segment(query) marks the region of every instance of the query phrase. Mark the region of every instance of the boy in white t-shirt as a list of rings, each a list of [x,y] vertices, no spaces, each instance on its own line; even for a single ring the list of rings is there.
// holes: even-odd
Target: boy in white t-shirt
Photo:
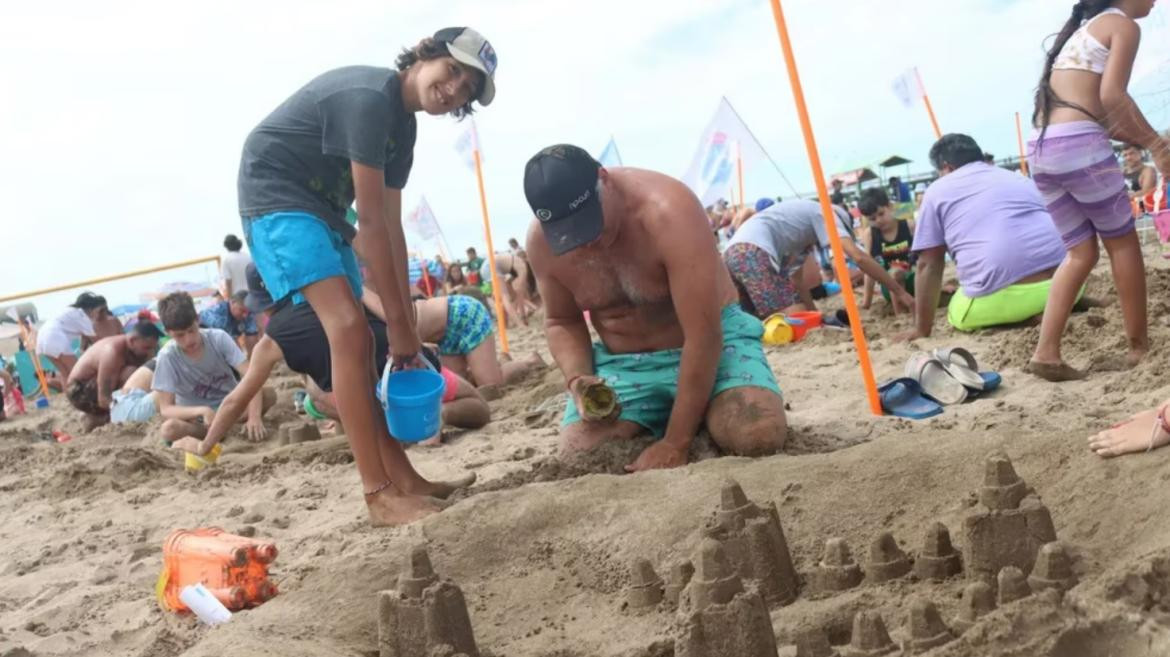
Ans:
[[[223,288],[222,292],[225,299],[229,299],[235,294],[241,291],[249,291],[246,273],[247,266],[252,263],[251,257],[241,251],[243,245],[241,240],[235,234],[229,234],[224,238],[223,246],[229,252],[222,258],[221,277]]]

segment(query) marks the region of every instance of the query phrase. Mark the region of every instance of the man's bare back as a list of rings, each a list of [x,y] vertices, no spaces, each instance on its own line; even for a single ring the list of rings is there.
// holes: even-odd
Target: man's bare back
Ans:
[[[738,300],[731,279],[720,260],[716,245],[703,214],[690,211],[697,202],[686,187],[676,180],[655,172],[631,168],[607,169],[610,184],[623,198],[624,213],[615,218],[616,230],[607,230],[598,241],[558,257],[552,254],[536,220],[532,223],[527,240],[528,253],[534,267],[542,269],[542,275],[554,279],[569,291],[579,309],[590,313],[591,322],[608,349],[615,353],[635,353],[681,348],[684,338],[682,328],[677,317],[663,254],[681,243],[709,243],[709,262],[694,262],[695,267],[709,270],[716,279],[717,293],[723,306]]]
[[[146,359],[139,359],[131,353],[128,347],[129,336],[123,335],[118,335],[102,338],[84,351],[71,372],[68,382],[87,381],[97,377],[100,363],[103,358],[113,358],[118,365],[119,372],[130,366],[137,367],[142,365]],[[124,382],[124,377],[120,377],[117,386],[121,386]]]

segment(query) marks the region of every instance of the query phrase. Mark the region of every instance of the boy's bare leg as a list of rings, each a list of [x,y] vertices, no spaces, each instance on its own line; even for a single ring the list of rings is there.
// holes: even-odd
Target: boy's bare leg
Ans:
[[[190,436],[200,439],[205,438],[208,428],[205,424],[176,419],[168,419],[160,426],[160,435],[163,441],[168,444],[185,437]]]
[[[332,363],[332,378],[338,410],[347,431],[346,435],[355,459],[372,524],[379,526],[405,524],[439,511],[439,507],[422,493],[406,492],[418,488],[419,482],[426,483],[414,470],[398,442],[390,440],[371,385],[370,328],[345,278],[338,275],[309,285],[301,290],[322,323],[328,339]]]
[[[1169,399],[1158,407],[1140,412],[1107,430],[1089,437],[1088,441],[1090,449],[1099,456],[1108,458],[1131,453],[1144,452],[1170,444],[1170,435],[1160,414],[1170,403]]]
[[[1147,307],[1147,294],[1144,261],[1140,243],[1136,231],[1131,232],[1116,238],[1103,239],[1104,246],[1110,258],[1111,268],[1116,288],[1118,293],[1129,350],[1125,362],[1131,367],[1137,365],[1149,350]]]

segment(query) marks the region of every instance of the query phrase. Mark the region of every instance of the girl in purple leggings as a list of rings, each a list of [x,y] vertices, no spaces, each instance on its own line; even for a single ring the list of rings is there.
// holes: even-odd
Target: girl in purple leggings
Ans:
[[[1154,154],[1155,164],[1164,172],[1170,172],[1170,146],[1149,124],[1126,89],[1141,36],[1136,20],[1149,15],[1156,0],[1080,0],[1050,49],[1036,95],[1033,122],[1037,130],[1029,144],[1032,175],[1069,253],[1055,273],[1041,324],[1040,338],[1027,370],[1047,380],[1060,381],[1083,378],[1085,374],[1065,364],[1060,353],[1061,339],[1074,303],[1098,257],[1098,236],[1108,252],[1122,311],[1129,350],[1125,360],[1132,366],[1148,351],[1145,271],[1123,176],[1112,149],[1111,138],[1143,145]]]

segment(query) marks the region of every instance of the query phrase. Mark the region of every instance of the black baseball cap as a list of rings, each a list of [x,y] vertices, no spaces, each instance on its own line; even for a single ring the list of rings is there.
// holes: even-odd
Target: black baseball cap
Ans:
[[[544,148],[529,160],[525,168],[524,187],[527,200],[540,224],[547,242],[554,254],[561,255],[596,240],[601,234],[604,224],[598,189],[600,164],[584,150],[564,143]]]
[[[105,298],[90,291],[87,291],[80,294],[71,306],[86,311],[107,306],[107,302]]]
[[[265,311],[273,304],[273,300],[267,289],[265,284],[257,269],[253,263],[249,263],[246,268],[245,274],[249,290],[243,304],[250,312],[259,314]]]

